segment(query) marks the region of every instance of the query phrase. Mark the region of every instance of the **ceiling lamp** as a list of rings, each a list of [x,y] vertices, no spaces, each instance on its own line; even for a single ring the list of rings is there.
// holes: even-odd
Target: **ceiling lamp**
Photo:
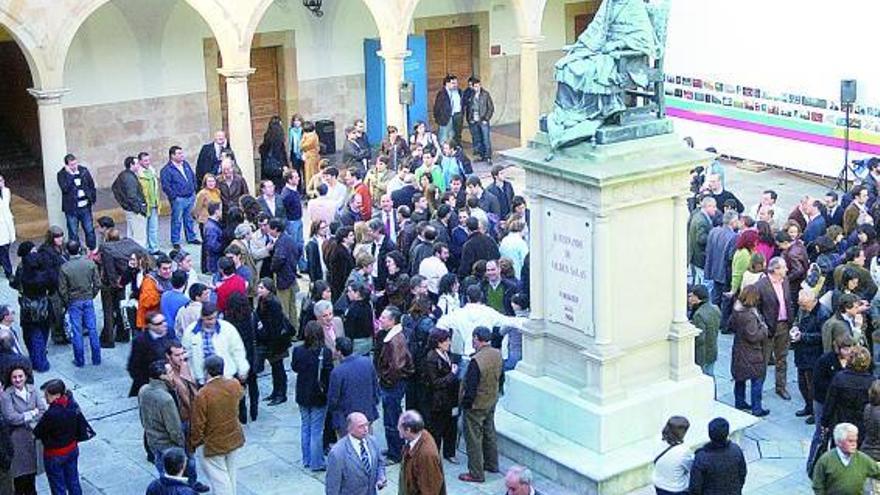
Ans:
[[[303,6],[305,7],[317,17],[322,17],[323,15],[322,6],[323,0],[303,0]]]

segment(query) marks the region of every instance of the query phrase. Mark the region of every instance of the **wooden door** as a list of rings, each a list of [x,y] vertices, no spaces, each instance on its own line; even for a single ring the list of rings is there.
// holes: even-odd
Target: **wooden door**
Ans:
[[[575,15],[574,19],[575,29],[575,38],[581,35],[580,34],[584,32],[593,19],[595,14],[593,13],[587,13],[583,14]]]
[[[460,88],[464,89],[468,78],[474,74],[477,33],[477,25],[452,28],[426,31],[428,80],[428,98],[429,114],[432,114],[435,93],[443,86],[443,80],[447,74],[455,74],[459,80]]]
[[[278,63],[278,47],[269,47],[265,48],[256,48],[251,50],[251,66],[257,70],[248,78],[249,100],[254,148],[256,152],[262,140],[270,119],[274,116],[281,116],[281,110]],[[221,109],[224,128],[228,128],[228,110],[225,77],[220,76]],[[233,149],[236,143],[232,143]],[[286,128],[286,123],[282,125]]]

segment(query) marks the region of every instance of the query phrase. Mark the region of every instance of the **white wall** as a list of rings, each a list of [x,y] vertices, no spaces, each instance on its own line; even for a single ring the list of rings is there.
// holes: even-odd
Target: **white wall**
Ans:
[[[210,30],[198,14],[181,0],[115,0],[98,9],[81,27],[74,39],[65,64],[65,85],[73,91],[63,99],[65,107],[109,103],[205,91],[205,83],[202,39],[210,36]]]
[[[266,13],[258,27],[258,32],[286,30],[294,29],[297,54],[297,72],[299,80],[307,80],[364,73],[363,39],[379,37],[378,30],[371,14],[362,0],[335,0],[324,2],[324,14],[321,18],[316,17],[303,7],[301,0],[275,0]]]
[[[64,99],[65,107],[71,107],[127,101],[205,91],[203,40],[212,36],[210,29],[200,16],[182,0],[114,0],[98,9],[82,26],[73,41],[65,66],[65,85],[73,91]],[[294,29],[296,37],[298,79],[309,80],[363,73],[363,39],[379,37],[375,22],[362,0],[336,0],[325,2],[324,16],[319,19],[307,11],[299,0],[275,0],[258,26],[258,33]],[[510,0],[421,0],[416,10],[415,17],[482,11],[490,12],[490,40],[492,44],[501,43],[506,55],[519,54],[518,35],[514,7]],[[542,51],[560,49],[565,43],[564,5],[578,0],[548,0],[544,15]]]

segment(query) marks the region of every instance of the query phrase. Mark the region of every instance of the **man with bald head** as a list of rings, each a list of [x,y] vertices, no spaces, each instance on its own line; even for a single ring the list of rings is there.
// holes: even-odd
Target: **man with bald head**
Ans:
[[[370,434],[370,424],[365,415],[359,412],[353,412],[347,416],[347,434],[334,445],[327,458],[327,470],[325,482],[325,495],[377,495],[379,490],[385,487],[387,483],[384,466],[378,446]]]
[[[205,174],[210,173],[216,176],[220,175],[221,171],[220,166],[223,152],[232,152],[227,139],[226,134],[223,130],[218,130],[214,135],[214,139],[210,142],[202,146],[197,160],[196,171],[196,184],[201,185]]]

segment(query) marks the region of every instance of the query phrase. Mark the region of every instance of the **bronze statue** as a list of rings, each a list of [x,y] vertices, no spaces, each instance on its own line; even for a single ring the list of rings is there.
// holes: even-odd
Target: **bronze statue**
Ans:
[[[604,0],[591,23],[573,45],[566,47],[568,53],[555,64],[555,78],[557,82],[557,93],[553,112],[547,116],[547,132],[553,149],[591,139],[598,129],[612,117],[626,109],[625,88],[645,88],[649,83],[648,73],[652,68],[648,61],[660,58],[663,43],[658,38],[658,32],[665,38],[666,5],[658,16],[644,0]],[[639,63],[631,63],[635,58]]]

